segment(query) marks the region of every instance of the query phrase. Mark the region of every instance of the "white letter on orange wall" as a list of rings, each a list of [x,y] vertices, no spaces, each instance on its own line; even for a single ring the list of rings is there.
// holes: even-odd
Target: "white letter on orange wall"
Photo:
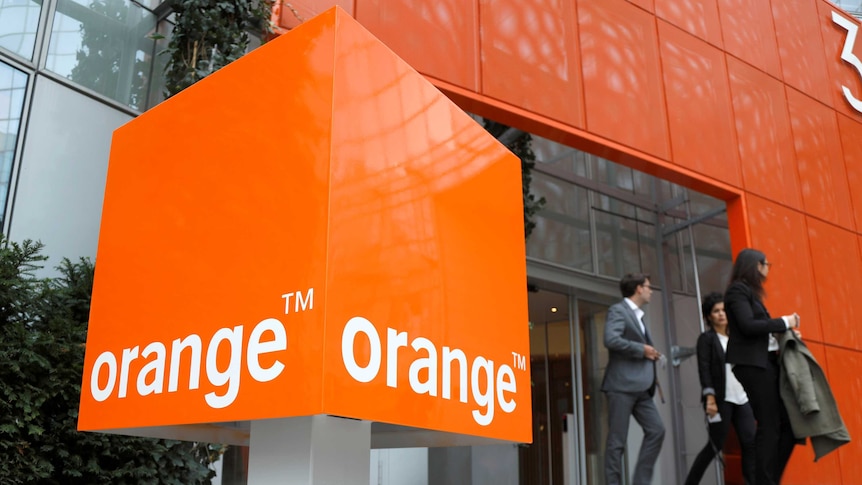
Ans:
[[[94,364],[91,374],[90,387],[91,393],[94,399],[99,402],[105,401],[113,392],[117,377],[117,363],[116,358],[111,352],[107,351],[99,355]],[[98,383],[100,371],[103,365],[107,365],[108,371],[108,380],[104,389],[100,388]]]
[[[185,338],[173,340],[171,350],[171,362],[168,389],[168,392],[176,392],[178,388],[179,375],[180,369],[182,351],[188,347],[191,353],[189,367],[190,371],[189,378],[189,390],[194,390],[199,388],[202,345],[201,339],[197,334],[192,334]]]
[[[140,396],[145,396],[153,393],[158,394],[162,393],[164,388],[164,377],[166,358],[166,349],[163,343],[157,342],[153,342],[143,349],[141,356],[146,357],[152,353],[156,353],[156,359],[144,365],[138,374],[137,381],[137,391]],[[146,383],[147,375],[151,373],[155,374],[150,384]]]
[[[206,393],[205,398],[207,404],[216,409],[227,407],[233,402],[238,394],[240,384],[243,326],[238,326],[233,329],[223,328],[218,330],[212,338],[208,347],[206,358],[206,372],[209,382],[217,387],[227,384],[228,388],[223,395],[219,396],[214,392]],[[230,356],[228,368],[223,372],[219,371],[217,364],[218,347],[222,341],[228,341],[230,345]]]
[[[472,416],[477,423],[482,426],[487,426],[493,421],[494,413],[494,364],[492,360],[488,360],[482,357],[476,357],[472,363],[471,376],[471,388],[474,401],[481,407],[486,406],[486,413],[482,415],[481,410],[476,410],[472,411]],[[479,373],[484,369],[485,379],[487,386],[486,391],[483,395],[480,390],[480,378]]]
[[[497,389],[497,400],[502,410],[507,413],[511,413],[516,407],[516,403],[513,398],[510,402],[506,400],[505,392],[511,392],[515,393],[517,388],[516,385],[514,373],[511,367],[505,364],[500,366],[497,373],[497,379],[496,383]]]
[[[428,394],[432,396],[437,396],[437,353],[436,349],[431,341],[422,337],[415,338],[411,345],[415,351],[422,349],[428,353],[428,357],[415,359],[409,369],[409,380],[411,388],[418,394]],[[428,378],[426,382],[419,381],[419,374],[422,369],[427,369],[428,373]]]
[[[287,350],[287,338],[283,324],[278,320],[274,318],[269,318],[260,322],[253,330],[249,338],[247,349],[247,365],[252,378],[259,382],[268,382],[278,377],[285,367],[281,361],[277,360],[267,370],[261,367],[259,359],[260,354],[282,351]],[[274,336],[273,340],[261,342],[261,338],[264,332],[269,331],[273,332]]]
[[[377,375],[381,366],[382,352],[380,338],[374,326],[366,319],[362,317],[353,317],[346,323],[342,336],[342,360],[348,373],[357,381],[363,383],[371,382]],[[370,358],[368,363],[365,367],[361,367],[357,364],[354,352],[354,343],[356,336],[360,332],[365,334],[369,340],[370,346]]]
[[[398,348],[407,346],[408,337],[406,332],[398,332],[394,329],[388,327],[387,332],[387,363],[386,374],[388,387],[397,388],[398,384]]]

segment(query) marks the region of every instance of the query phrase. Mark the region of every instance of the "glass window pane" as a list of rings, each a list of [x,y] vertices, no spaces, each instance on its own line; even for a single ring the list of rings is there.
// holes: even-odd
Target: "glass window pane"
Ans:
[[[701,290],[704,294],[711,291],[718,291],[723,292],[728,283],[732,267],[732,252],[728,229],[702,224],[697,224],[693,228],[697,256],[698,272]]]
[[[832,2],[848,12],[858,16],[862,15],[862,0],[832,0]]]
[[[156,19],[150,12],[127,0],[93,0],[85,7],[80,0],[60,0],[55,15],[46,64],[46,68],[92,90],[140,110],[146,109],[149,81],[151,76],[154,47],[154,41],[149,37],[156,29]]]
[[[554,166],[583,177],[587,177],[586,158],[586,153],[564,145],[533,135],[533,143],[532,147],[538,164],[545,164]]]
[[[547,203],[535,218],[536,226],[527,241],[527,255],[585,271],[592,271],[591,239],[590,239],[588,194],[587,190],[534,171],[531,190],[538,197],[545,197]]]
[[[26,74],[0,62],[0,201],[4,208],[8,193],[10,178],[24,101],[27,79]],[[1,226],[3,217],[0,217]],[[4,213],[0,209],[0,214]]]
[[[41,0],[0,0],[0,46],[28,59],[32,59],[36,35],[42,4]]]
[[[626,273],[641,271],[650,272],[655,270],[652,261],[644,261],[642,255],[648,253],[650,249],[654,248],[654,235],[650,229],[654,226],[616,213],[599,210],[595,210],[596,232],[598,257],[599,265],[597,273],[617,278]],[[622,207],[628,206],[629,210],[633,212],[633,207],[617,201],[615,206]],[[643,234],[647,230],[650,234]]]

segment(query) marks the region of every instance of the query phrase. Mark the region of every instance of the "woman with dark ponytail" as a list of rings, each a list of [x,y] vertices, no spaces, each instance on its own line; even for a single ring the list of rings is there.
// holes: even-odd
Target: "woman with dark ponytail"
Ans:
[[[778,318],[771,317],[763,302],[765,295],[763,284],[770,272],[771,264],[763,252],[753,249],[743,249],[738,255],[734,263],[730,283],[725,294],[725,303],[729,332],[726,360],[748,395],[757,423],[755,442],[756,456],[756,484],[761,485],[777,485],[793,450],[795,441],[785,407],[779,393],[778,341],[773,334],[799,328],[799,315],[795,313]]]

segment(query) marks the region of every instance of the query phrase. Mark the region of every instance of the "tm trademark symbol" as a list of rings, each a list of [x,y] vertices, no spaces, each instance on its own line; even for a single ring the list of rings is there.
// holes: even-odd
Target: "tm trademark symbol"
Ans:
[[[513,367],[517,369],[522,371],[526,370],[526,356],[519,353],[512,351],[513,361]]]
[[[283,294],[282,297],[285,301],[285,314],[290,314],[291,304],[291,300],[293,297],[294,305],[294,312],[298,313],[302,311],[312,310],[314,306],[314,288],[310,288],[303,294],[302,290]]]

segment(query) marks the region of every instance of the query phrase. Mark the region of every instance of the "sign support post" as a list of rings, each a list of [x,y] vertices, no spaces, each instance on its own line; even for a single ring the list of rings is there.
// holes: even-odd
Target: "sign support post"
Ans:
[[[261,485],[279,484],[288,485],[322,485],[326,484],[367,485],[370,480],[370,456],[371,422],[324,415],[251,421],[248,485]]]

